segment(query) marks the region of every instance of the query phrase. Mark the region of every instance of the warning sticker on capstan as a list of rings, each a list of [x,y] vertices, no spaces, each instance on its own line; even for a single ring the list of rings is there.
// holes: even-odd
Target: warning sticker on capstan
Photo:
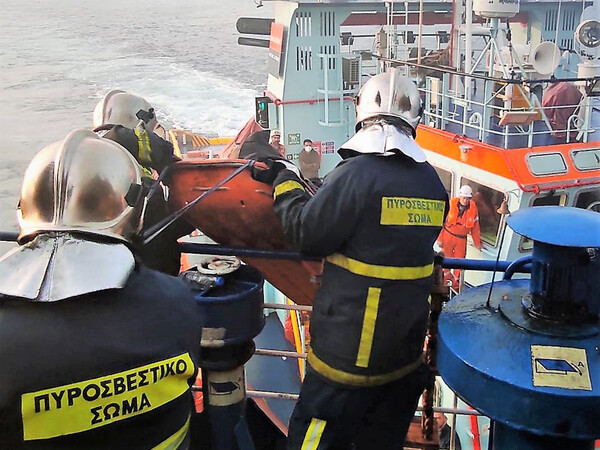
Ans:
[[[532,344],[531,349],[532,373],[533,385],[540,387],[552,387],[568,389],[592,390],[586,351],[579,348],[533,345]]]

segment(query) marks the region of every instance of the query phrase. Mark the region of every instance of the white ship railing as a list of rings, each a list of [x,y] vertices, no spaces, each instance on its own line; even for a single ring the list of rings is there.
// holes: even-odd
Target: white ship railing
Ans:
[[[456,124],[464,135],[468,135],[468,130],[474,130],[481,141],[489,140],[489,135],[501,136],[504,148],[508,148],[512,137],[528,136],[527,147],[533,147],[535,136],[565,135],[564,144],[577,140],[587,142],[589,135],[597,131],[592,125],[591,116],[593,109],[593,99],[585,95],[579,103],[543,108],[534,93],[528,98],[523,96],[527,94],[524,84],[506,84],[499,86],[487,101],[477,100],[473,97],[468,101],[463,95],[444,87],[450,85],[450,74],[444,74],[443,78],[426,77],[425,86],[419,90],[424,94],[425,108],[423,114],[425,124],[442,129],[447,129],[449,124]],[[552,109],[575,110],[575,113],[570,115],[565,128],[552,129],[546,113]],[[482,119],[487,116],[492,116],[502,130],[494,130]],[[507,107],[517,98],[530,103],[531,107]],[[535,122],[542,123],[542,129],[534,129]],[[493,104],[499,100],[505,104],[502,105]],[[512,94],[507,92],[512,85]],[[485,79],[484,83],[493,83]],[[462,110],[462,115],[458,110],[460,106]]]
[[[251,398],[262,398],[281,399],[294,401],[298,401],[298,394],[283,392],[268,391],[248,390],[247,395]],[[306,359],[307,352],[296,352],[284,350],[265,349],[257,348],[254,353],[256,355],[277,357]],[[433,409],[434,412],[457,415],[474,416],[484,416],[479,412],[472,409],[463,409],[455,407],[449,408],[448,407],[434,406]],[[313,308],[311,306],[291,304],[266,303],[262,306],[266,309],[276,309],[302,311],[306,311],[311,312]],[[422,412],[424,407],[418,406],[417,411]]]
[[[392,60],[367,52],[373,58],[382,60],[393,66],[403,67],[406,75],[419,82],[424,106],[423,116],[425,124],[440,129],[449,131],[506,148],[515,147],[515,139],[520,138],[518,147],[557,144],[575,142],[588,142],[600,128],[600,115],[595,111],[599,108],[598,92],[593,83],[600,81],[576,78],[564,79],[515,79],[497,78],[474,73],[470,74],[462,73],[446,67],[437,67],[397,60]],[[534,91],[561,81],[570,82],[591,91],[589,95],[583,95],[578,104],[567,104],[549,107],[542,107],[541,100]],[[557,109],[573,110],[564,127],[553,128],[546,114]],[[470,80],[471,86],[466,90],[465,80]],[[523,146],[523,136],[527,136],[526,142]],[[477,91],[484,95],[475,95]]]

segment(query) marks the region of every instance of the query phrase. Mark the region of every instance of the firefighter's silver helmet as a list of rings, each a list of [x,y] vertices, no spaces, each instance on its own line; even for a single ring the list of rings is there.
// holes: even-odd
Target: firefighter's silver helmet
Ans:
[[[111,90],[104,97],[96,106],[93,113],[93,125],[94,129],[108,124],[115,125],[121,125],[127,128],[135,128],[142,121],[147,131],[153,131],[158,125],[154,109],[144,98],[131,94],[121,90]]]
[[[139,230],[144,202],[142,187],[142,174],[138,164],[131,154],[118,144],[110,140],[101,138],[89,130],[74,130],[65,139],[49,145],[43,149],[33,158],[25,173],[18,210],[18,218],[20,230],[19,240],[21,244],[30,240],[38,234],[51,231],[69,231],[104,236],[127,242]]]
[[[417,86],[397,69],[392,68],[385,72],[374,76],[365,82],[356,99],[356,131],[361,129],[365,120],[378,116],[389,116],[399,118],[408,124],[413,130],[415,135],[417,126],[421,118],[421,100]]]

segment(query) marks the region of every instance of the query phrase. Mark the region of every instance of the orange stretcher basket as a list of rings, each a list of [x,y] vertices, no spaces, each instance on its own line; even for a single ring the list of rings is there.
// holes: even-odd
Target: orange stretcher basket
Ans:
[[[247,168],[215,191],[208,195],[185,214],[185,218],[208,237],[221,245],[266,250],[292,250],[284,236],[279,219],[273,211],[272,186],[257,181],[252,178],[251,168]],[[180,161],[173,165],[171,175],[169,205],[172,211],[180,209],[217,184],[248,161],[239,159],[199,159]],[[312,305],[315,292],[318,286],[318,277],[322,271],[322,262],[298,261],[249,257],[243,257],[244,262],[259,269],[270,283],[297,304]],[[268,168],[263,163],[255,162],[257,168]]]

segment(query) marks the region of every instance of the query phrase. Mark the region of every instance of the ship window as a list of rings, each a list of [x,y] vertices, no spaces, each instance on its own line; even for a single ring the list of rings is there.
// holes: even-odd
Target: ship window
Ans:
[[[567,167],[563,155],[559,153],[543,153],[545,154],[527,155],[527,162],[529,169],[533,175],[540,176],[565,173],[567,172]]]
[[[335,19],[335,12],[326,11],[320,13],[320,19],[321,23],[320,30],[320,36],[335,36],[336,32]]]
[[[573,48],[573,39],[571,38],[567,38],[565,39],[561,39],[560,42],[560,46],[561,50],[562,48],[570,50],[574,49]]]
[[[544,25],[544,30],[547,31],[551,31],[556,30],[557,22],[557,15],[558,11],[555,9],[550,9],[546,11]]]
[[[451,189],[453,182],[453,173],[447,170],[439,168],[434,166],[434,168],[436,171],[449,197],[451,196]]]
[[[566,9],[563,14],[562,31],[570,32],[574,32],[576,27],[578,15],[577,11],[573,9]]]
[[[579,170],[596,170],[600,169],[600,148],[596,148],[592,149],[580,150],[575,150],[571,152],[571,157],[575,166]]]
[[[556,193],[555,191],[551,191],[546,194],[541,196],[535,197],[531,203],[531,207],[542,206],[566,206],[567,197],[565,193]],[[533,246],[533,241],[523,235],[520,242],[519,249],[522,252],[527,252],[532,250]]]
[[[336,70],[336,47],[332,45],[328,45],[326,46],[321,46],[320,51],[321,55],[319,55],[320,63],[320,70]]]
[[[296,36],[301,37],[308,37],[312,35],[312,20],[310,12],[297,12],[295,18],[296,32]]]
[[[307,71],[312,70],[312,48],[309,46],[300,46],[296,48],[296,71]]]
[[[600,189],[592,189],[594,190],[584,191],[579,193],[574,206],[580,208],[588,209],[596,212],[600,212]]]
[[[496,247],[500,231],[501,215],[495,211],[500,207],[505,195],[503,192],[496,190],[468,179],[461,178],[461,186],[467,184],[473,189],[473,199],[476,204],[478,209],[481,232],[481,240],[486,243]]]

